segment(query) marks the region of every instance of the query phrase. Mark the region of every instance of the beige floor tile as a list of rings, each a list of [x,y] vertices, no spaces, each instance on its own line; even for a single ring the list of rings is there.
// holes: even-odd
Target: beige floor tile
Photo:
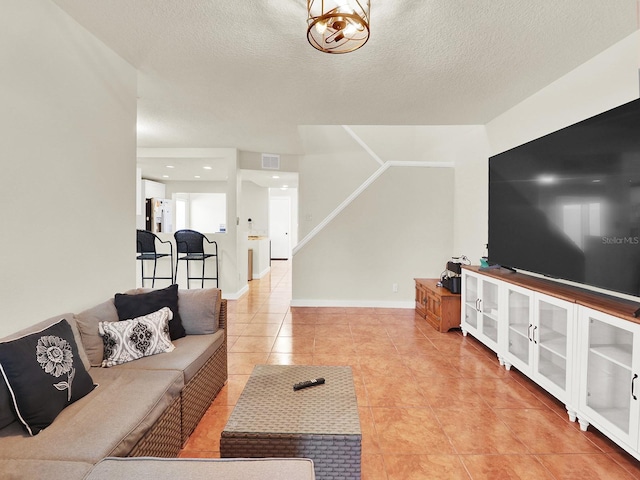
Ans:
[[[457,455],[394,455],[384,454],[384,460],[388,475],[388,480],[471,480]],[[495,480],[499,480],[497,476]]]
[[[462,455],[461,459],[471,476],[473,480],[555,480],[555,477],[538,460],[535,456],[524,454],[522,455]]]

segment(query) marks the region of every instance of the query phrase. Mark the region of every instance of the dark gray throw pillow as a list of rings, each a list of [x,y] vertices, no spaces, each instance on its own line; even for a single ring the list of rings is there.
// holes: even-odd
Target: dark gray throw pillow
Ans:
[[[117,311],[119,320],[128,320],[147,315],[157,311],[164,307],[169,307],[173,314],[173,318],[169,323],[169,331],[171,340],[175,340],[186,335],[179,313],[178,306],[178,285],[174,284],[166,288],[140,294],[115,294],[114,303]]]
[[[80,357],[71,327],[67,320],[63,319],[39,332],[33,333],[17,339],[0,343],[0,371],[8,387],[11,399],[18,419],[23,425],[29,435],[35,435],[52,423],[57,416],[64,408],[88,394],[95,388],[91,377],[86,370]]]

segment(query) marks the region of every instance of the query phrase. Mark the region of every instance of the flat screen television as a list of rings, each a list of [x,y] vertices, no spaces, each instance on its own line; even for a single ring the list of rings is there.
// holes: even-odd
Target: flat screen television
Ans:
[[[489,158],[489,221],[488,258],[490,263],[635,296],[640,297],[640,103],[639,99]]]

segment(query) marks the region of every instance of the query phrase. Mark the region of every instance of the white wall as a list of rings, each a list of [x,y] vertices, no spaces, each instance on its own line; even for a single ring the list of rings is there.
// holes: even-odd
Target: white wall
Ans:
[[[414,300],[414,277],[438,278],[451,256],[466,255],[477,263],[486,242],[486,161],[488,148],[484,126],[353,126],[346,129],[339,127],[306,127],[305,132],[313,154],[300,159],[300,221],[305,227],[323,225],[327,212],[331,213],[347,197],[360,191],[362,183],[383,171],[382,176],[374,181],[323,229],[301,238],[299,246],[294,252],[294,304],[380,303],[411,307]],[[409,236],[402,234],[402,227],[387,228],[386,222],[380,220],[379,199],[384,199],[384,212],[388,205],[394,210],[390,224],[406,222],[409,228],[417,221],[423,229],[423,241],[417,243]],[[364,275],[351,271],[354,264],[367,264],[394,247],[402,254],[393,253],[394,262],[379,264],[375,275]],[[304,212],[321,211],[325,216],[308,223]],[[332,278],[349,279],[336,291],[330,286]],[[360,239],[362,247],[344,249],[355,238]],[[326,260],[331,251],[343,261]],[[375,245],[382,253],[374,253],[368,245]],[[394,283],[398,283],[398,293],[390,292]],[[359,205],[357,217],[353,217],[354,205]],[[388,178],[395,178],[399,183],[388,182]],[[304,190],[311,185],[311,192]]]
[[[486,255],[485,246],[488,240],[488,166],[489,146],[485,126],[470,126],[459,132],[458,140],[448,145],[449,151],[452,155],[455,167],[454,212],[453,217],[454,227],[453,256],[466,255],[474,265],[478,265],[482,256]]]
[[[244,225],[249,231],[248,220],[251,217],[252,223],[250,234],[255,235],[268,235],[269,229],[269,188],[259,186],[250,181],[242,181],[242,190],[240,202],[240,223]]]
[[[302,133],[308,148],[312,153],[304,156],[299,163],[299,239],[303,238],[326,217],[370,176],[381,166],[357,144],[341,126],[317,126],[305,128]],[[319,138],[325,140],[324,151],[312,142],[319,142]]]
[[[452,224],[454,172],[453,168],[405,167],[390,167],[337,217],[294,256],[293,271],[293,305],[335,305],[413,307],[415,277],[439,277],[449,256],[453,239]],[[398,283],[398,292],[394,293],[391,286]]]
[[[0,323],[0,337],[56,314],[84,309],[135,285],[136,71],[48,0],[3,1],[0,19],[0,130],[2,134],[0,145],[0,199],[3,205],[3,226],[0,230],[1,299],[3,314]]]
[[[486,125],[490,146],[490,155],[494,155],[603,112],[637,98],[639,94],[638,73],[640,54],[640,31],[635,33],[613,46],[494,119]]]

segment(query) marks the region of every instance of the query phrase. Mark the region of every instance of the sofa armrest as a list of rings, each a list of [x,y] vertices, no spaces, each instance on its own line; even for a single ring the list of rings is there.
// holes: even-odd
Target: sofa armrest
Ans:
[[[227,299],[222,299],[221,302],[219,318],[218,322],[219,328],[221,328],[225,330],[225,336],[226,338],[227,322]]]

